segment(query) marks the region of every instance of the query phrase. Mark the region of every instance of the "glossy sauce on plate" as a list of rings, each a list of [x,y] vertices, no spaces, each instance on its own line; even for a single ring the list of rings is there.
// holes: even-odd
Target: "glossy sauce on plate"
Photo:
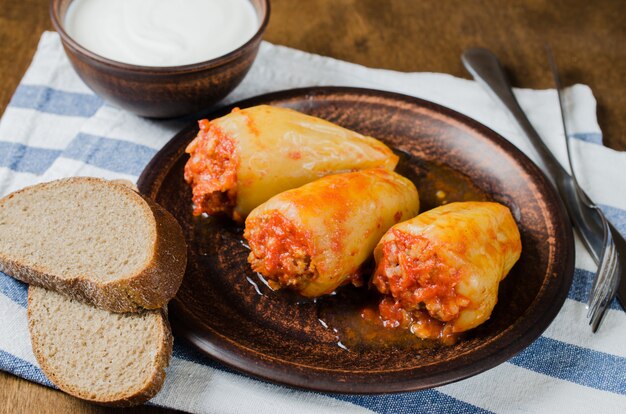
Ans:
[[[177,218],[186,236],[189,255],[188,268],[181,288],[169,307],[172,326],[177,339],[190,341],[202,353],[244,373],[273,382],[319,391],[367,394],[411,391],[439,386],[477,374],[504,362],[533,342],[554,319],[565,300],[572,280],[574,265],[573,235],[555,190],[537,167],[522,153],[496,133],[465,116],[431,102],[393,93],[353,88],[313,87],[272,93],[241,102],[211,114],[211,119],[224,115],[234,107],[250,107],[263,104],[289,107],[379,139],[386,144],[409,154],[401,163],[397,171],[418,185],[424,210],[446,201],[479,199],[499,202],[510,208],[520,229],[524,253],[499,288],[498,302],[488,321],[466,333],[462,340],[451,346],[404,347],[400,345],[383,348],[370,341],[367,327],[356,326],[367,338],[351,348],[341,342],[350,352],[339,348],[337,329],[343,341],[350,342],[340,328],[351,324],[340,321],[324,321],[330,328],[324,328],[319,320],[325,311],[319,302],[294,304],[285,300],[286,291],[264,294],[265,287],[246,261],[249,250],[242,244],[241,231],[231,221],[192,217],[191,188],[183,180],[184,166],[188,158],[183,149],[198,133],[197,124],[190,125],[179,133],[155,156],[138,181],[141,192],[157,201]],[[337,293],[349,294],[343,286]],[[460,184],[448,192],[445,187]]]
[[[371,264],[364,272],[366,282],[364,286],[356,287],[347,285],[339,287],[334,293],[314,299],[305,298],[287,289],[273,290],[270,283],[261,275],[250,271],[242,279],[254,289],[246,289],[247,294],[263,296],[263,301],[277,301],[280,305],[295,306],[304,312],[311,314],[334,341],[337,347],[346,351],[354,351],[358,352],[368,349],[385,349],[391,347],[408,350],[440,346],[438,341],[419,339],[405,329],[384,327],[378,313],[378,305],[382,296],[373,288],[368,288],[367,280],[371,272]],[[413,159],[409,161],[403,153],[397,171],[412,180],[418,188],[422,212],[440,205],[455,201],[483,201],[488,198],[462,174],[447,166]],[[195,240],[201,244],[203,236],[207,238],[207,243],[211,243],[217,230],[222,236],[239,242],[240,249],[233,253],[245,258],[249,252],[248,247],[242,236],[242,228],[228,219],[205,216],[197,218],[194,227]]]

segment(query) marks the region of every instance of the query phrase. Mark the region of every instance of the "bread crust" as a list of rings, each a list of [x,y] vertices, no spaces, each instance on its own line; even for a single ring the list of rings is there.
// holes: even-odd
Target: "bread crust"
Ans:
[[[47,378],[61,390],[76,397],[95,403],[108,406],[125,407],[142,404],[156,395],[162,387],[166,377],[166,369],[169,364],[173,347],[173,338],[167,316],[166,308],[151,311],[159,314],[159,337],[156,342],[156,353],[151,377],[137,390],[130,390],[124,393],[118,393],[112,396],[93,396],[72,384],[65,383],[50,366],[42,350],[43,345],[39,342],[32,314],[33,303],[37,300],[36,295],[32,293],[33,289],[29,286],[28,297],[28,324],[33,352],[40,366]]]
[[[0,200],[0,209],[6,200],[18,196],[26,190],[31,191],[37,187],[56,186],[87,181],[96,182],[114,191],[129,196],[143,209],[145,218],[150,221],[155,242],[152,247],[151,258],[143,269],[137,273],[126,278],[102,282],[89,279],[87,275],[70,278],[62,278],[52,270],[44,267],[28,266],[17,258],[8,257],[0,251],[0,271],[24,282],[53,290],[75,299],[112,312],[137,312],[143,309],[160,309],[175,296],[182,282],[187,262],[187,249],[183,232],[175,218],[168,212],[150,199],[138,193],[128,186],[93,177],[74,177],[40,184],[17,191]]]

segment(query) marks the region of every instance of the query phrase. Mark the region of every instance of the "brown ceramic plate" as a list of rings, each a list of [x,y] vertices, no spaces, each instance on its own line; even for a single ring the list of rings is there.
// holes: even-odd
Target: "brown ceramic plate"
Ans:
[[[182,287],[170,305],[172,324],[177,335],[184,336],[205,353],[238,370],[270,381],[313,390],[347,393],[381,393],[407,391],[432,387],[469,377],[504,362],[536,339],[556,316],[564,301],[571,283],[574,265],[573,235],[559,199],[544,175],[526,156],[492,130],[458,113],[430,102],[398,94],[362,89],[325,87],[290,90],[266,95],[240,102],[239,107],[267,104],[290,107],[380,139],[403,154],[398,170],[414,181],[420,191],[423,211],[438,204],[437,191],[444,190],[447,201],[481,199],[495,200],[510,207],[521,230],[523,250],[520,260],[500,286],[499,299],[490,320],[469,333],[454,346],[438,347],[399,335],[381,339],[377,332],[364,332],[358,315],[361,308],[369,304],[367,289],[341,287],[336,295],[316,301],[303,301],[283,291],[271,292],[245,262],[248,252],[241,236],[242,229],[227,221],[191,217],[190,189],[183,179],[183,169],[188,157],[183,150],[197,132],[197,125],[191,125],[180,132],[155,156],[139,179],[139,189],[173,213],[182,225],[189,247],[189,262]],[[216,117],[231,111],[229,107],[212,114]]]

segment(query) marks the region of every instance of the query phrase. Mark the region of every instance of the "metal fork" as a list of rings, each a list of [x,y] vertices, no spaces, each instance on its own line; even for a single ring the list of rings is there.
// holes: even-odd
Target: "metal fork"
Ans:
[[[607,221],[602,213],[582,190],[575,179],[568,174],[544,143],[523,112],[516,99],[506,76],[496,56],[487,49],[473,48],[465,51],[462,55],[463,63],[470,73],[513,118],[532,144],[541,158],[548,173],[553,179],[576,230],[598,266],[598,270],[590,296],[589,317],[593,332],[597,330],[602,318],[614,295],[620,280],[622,266],[626,266],[621,260],[626,260],[626,242],[621,236]],[[617,253],[613,238],[617,240],[620,253],[625,253],[624,257]],[[607,225],[611,229],[606,231]],[[625,292],[621,295],[626,297]]]
[[[603,240],[602,253],[599,259],[599,264],[588,300],[588,310],[587,317],[594,333],[597,330],[608,307],[615,295],[619,282],[619,276],[621,272],[618,254],[609,224],[602,210],[589,199],[579,185],[571,154],[570,135],[567,127],[564,97],[562,93],[562,86],[557,66],[551,49],[547,46],[547,55],[557,92],[567,152],[568,160],[575,189],[578,198],[585,206],[596,211],[602,228]]]
[[[605,230],[604,249],[600,264],[594,280],[591,292],[589,296],[587,317],[594,333],[596,332],[608,307],[613,299],[617,291],[619,283],[619,275],[621,272],[621,267],[612,234],[605,216],[601,213],[600,217]]]

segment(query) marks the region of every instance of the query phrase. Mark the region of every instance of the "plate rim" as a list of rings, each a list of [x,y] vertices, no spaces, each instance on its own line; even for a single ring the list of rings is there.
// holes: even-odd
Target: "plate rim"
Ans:
[[[509,153],[521,159],[525,169],[537,177],[546,191],[542,194],[555,205],[554,213],[558,227],[555,231],[563,233],[562,244],[563,249],[562,270],[553,287],[557,292],[541,313],[530,322],[524,317],[529,309],[533,308],[537,300],[546,301],[545,295],[539,298],[535,297],[526,310],[516,321],[500,332],[499,336],[511,336],[506,344],[494,348],[492,352],[458,369],[451,369],[417,380],[383,381],[366,383],[336,382],[298,372],[290,372],[283,360],[274,359],[282,364],[279,368],[249,355],[242,357],[230,347],[222,345],[228,341],[209,327],[202,326],[218,344],[212,344],[192,332],[201,322],[184,308],[184,304],[175,297],[170,304],[170,317],[175,334],[183,336],[202,353],[235,370],[269,382],[313,391],[346,394],[375,394],[408,392],[431,388],[462,380],[490,369],[508,360],[534,342],[545,330],[555,318],[564,304],[573,280],[575,264],[575,255],[573,231],[564,206],[553,185],[540,168],[526,155],[509,141],[490,128],[468,116],[434,102],[400,93],[364,88],[333,86],[315,86],[282,90],[259,95],[216,108],[208,113],[207,117],[212,118],[224,115],[236,107],[248,107],[272,101],[293,99],[298,97],[313,99],[317,96],[335,95],[339,94],[380,97],[428,109],[454,119],[476,131]],[[153,183],[161,176],[167,175],[174,162],[166,170],[157,168],[162,159],[169,160],[181,150],[180,139],[198,128],[191,122],[171,138],[154,156],[146,166],[137,182],[138,189],[144,196],[151,197]],[[519,321],[526,322],[518,327]],[[322,368],[317,372],[326,372]]]

